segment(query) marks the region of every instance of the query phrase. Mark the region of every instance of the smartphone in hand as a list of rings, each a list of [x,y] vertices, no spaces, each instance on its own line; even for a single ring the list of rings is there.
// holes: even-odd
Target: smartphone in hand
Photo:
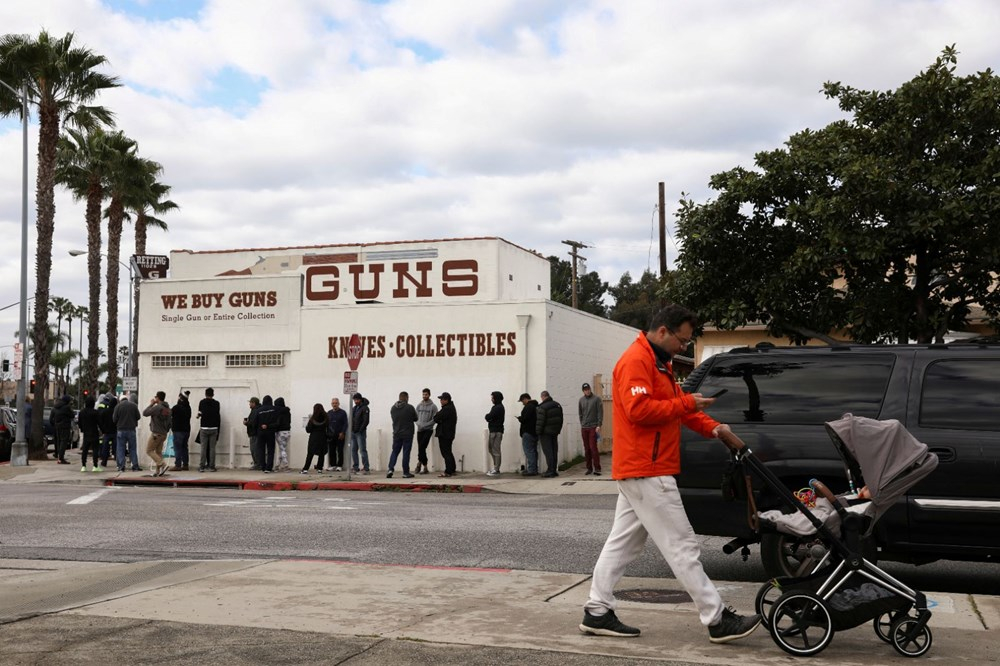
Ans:
[[[728,392],[728,389],[724,388],[723,388],[710,395],[704,397],[706,397],[712,399],[717,398],[723,395]]]

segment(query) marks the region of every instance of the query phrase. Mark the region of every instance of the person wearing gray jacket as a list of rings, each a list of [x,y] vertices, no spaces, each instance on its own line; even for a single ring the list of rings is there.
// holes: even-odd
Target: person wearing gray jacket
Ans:
[[[116,460],[119,472],[124,472],[126,463],[126,445],[133,471],[142,471],[138,461],[136,431],[141,415],[137,405],[124,395],[120,402],[115,406],[112,417],[116,431]]]
[[[579,401],[578,410],[585,455],[586,467],[586,475],[601,475],[602,470],[598,444],[598,440],[603,420],[603,401],[593,393],[589,383],[583,383],[582,388],[583,394]]]
[[[153,476],[162,476],[166,471],[168,467],[163,458],[162,452],[167,435],[171,428],[171,409],[166,400],[166,395],[164,391],[158,391],[141,415],[150,417],[150,433],[146,446],[146,453],[154,462]]]

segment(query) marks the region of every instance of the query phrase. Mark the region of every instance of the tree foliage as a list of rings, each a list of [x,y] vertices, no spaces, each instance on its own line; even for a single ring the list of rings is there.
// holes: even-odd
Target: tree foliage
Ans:
[[[608,292],[615,300],[614,304],[609,310],[609,318],[617,322],[645,330],[648,326],[654,313],[663,305],[661,295],[663,280],[647,269],[643,273],[638,281],[634,281],[629,272],[625,272],[620,278],[617,284],[608,288]]]
[[[596,271],[577,274],[577,306],[579,310],[603,317],[607,317],[607,308],[603,300],[605,295],[608,291],[608,283],[601,280]],[[572,306],[572,263],[551,255],[548,259],[551,265],[551,297],[553,301],[569,306]]]
[[[966,324],[971,304],[979,304],[994,323],[1000,320],[1000,290],[995,288],[1000,252],[1000,81],[990,70],[963,77],[956,76],[957,50],[948,46],[930,67],[893,91],[864,91],[838,83],[825,83],[823,92],[851,117],[815,131],[807,129],[791,136],[783,148],[755,155],[756,170],[737,168],[711,177],[710,184],[719,196],[704,204],[681,200],[677,233],[682,242],[676,282],[670,289],[669,297],[695,308],[708,320],[725,329],[762,321],[773,335],[804,341],[846,327],[857,341],[932,341]]]

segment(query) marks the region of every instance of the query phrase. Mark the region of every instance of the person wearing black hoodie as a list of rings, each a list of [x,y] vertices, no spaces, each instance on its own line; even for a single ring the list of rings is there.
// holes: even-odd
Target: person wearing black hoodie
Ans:
[[[275,408],[270,395],[265,395],[257,412],[258,434],[257,444],[261,457],[260,461],[264,474],[273,472],[275,445],[275,437],[278,421],[278,414]]]
[[[55,430],[56,437],[55,452],[59,464],[70,464],[65,457],[65,452],[71,448],[72,426],[74,415],[70,395],[64,395],[56,404],[51,411],[50,420]]]
[[[443,392],[439,397],[441,407],[434,417],[436,427],[435,434],[439,442],[439,446],[445,465],[445,470],[438,477],[453,477],[456,472],[456,462],[452,451],[452,447],[457,427],[457,411],[449,392]]]
[[[175,454],[175,464],[172,471],[189,471],[189,441],[192,411],[189,401],[190,391],[184,391],[179,394],[176,404],[171,408],[171,428],[173,435],[173,443]]]
[[[485,416],[488,426],[488,450],[494,466],[487,472],[487,476],[496,476],[500,475],[502,439],[504,431],[505,409],[503,402],[503,394],[499,390],[491,393],[492,406],[490,410]]]
[[[277,458],[275,465],[277,471],[286,471],[290,469],[288,453],[288,446],[290,438],[291,422],[291,417],[290,410],[285,404],[283,397],[279,397],[274,400],[274,407],[277,412],[277,421],[275,435],[275,441],[277,445]]]
[[[214,399],[214,389],[210,387],[205,389],[205,398],[199,401],[197,417],[200,421],[200,428],[198,437],[202,448],[199,472],[216,472],[215,461],[216,450],[221,424],[220,403]]]
[[[547,391],[543,391],[539,394],[542,399],[536,411],[537,416],[535,430],[541,445],[542,451],[546,459],[547,469],[543,477],[550,478],[558,476],[558,443],[557,439],[562,429],[564,418],[562,407],[559,403],[553,400]]]
[[[413,478],[409,466],[410,456],[418,415],[413,405],[409,404],[408,392],[403,391],[399,393],[399,398],[389,411],[392,425],[392,450],[388,465],[387,478],[392,478],[397,458],[402,454],[401,464],[403,472],[403,478]]]
[[[98,450],[100,446],[101,435],[99,425],[99,415],[95,405],[95,400],[93,396],[88,396],[85,401],[85,407],[79,412],[78,419],[82,441],[82,463],[81,472],[85,472],[88,450],[92,453],[92,472],[102,472],[103,470],[100,464]]]
[[[98,413],[98,421],[101,434],[101,444],[100,451],[101,467],[106,467],[109,459],[114,452],[114,448],[117,432],[113,416],[114,409],[117,404],[117,397],[113,391],[109,391],[101,397],[101,400],[96,408]]]
[[[521,414],[517,417],[520,423],[519,431],[522,441],[522,446],[525,458],[525,467],[522,476],[538,476],[538,437],[535,431],[537,416],[538,401],[532,399],[528,393],[522,393],[519,399],[523,406]]]
[[[369,401],[359,393],[354,393],[352,397],[354,403],[351,416],[351,426],[352,438],[351,442],[352,470],[355,474],[360,471],[359,458],[359,452],[364,474],[370,474],[369,460],[367,449],[367,429],[370,417]]]

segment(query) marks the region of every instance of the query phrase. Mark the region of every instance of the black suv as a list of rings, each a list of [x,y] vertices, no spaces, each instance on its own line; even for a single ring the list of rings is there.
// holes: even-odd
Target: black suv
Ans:
[[[899,420],[918,440],[928,445],[941,461],[936,471],[912,488],[877,524],[875,534],[880,559],[925,563],[939,559],[1000,561],[1000,344],[953,343],[944,345],[793,347],[778,348],[766,344],[714,355],[698,366],[685,382],[685,390],[709,395],[722,388],[729,389],[707,412],[714,418],[727,424],[792,491],[805,487],[812,477],[822,479],[835,493],[848,490],[842,461],[823,426],[846,413],[872,418]],[[719,484],[729,456],[725,447],[682,428],[682,473],[677,479],[694,529],[700,534],[733,537],[750,537],[744,504],[724,502]],[[769,575],[789,575],[808,547],[797,549],[792,537],[764,533],[761,557]],[[780,506],[763,484],[755,493],[760,510]]]

